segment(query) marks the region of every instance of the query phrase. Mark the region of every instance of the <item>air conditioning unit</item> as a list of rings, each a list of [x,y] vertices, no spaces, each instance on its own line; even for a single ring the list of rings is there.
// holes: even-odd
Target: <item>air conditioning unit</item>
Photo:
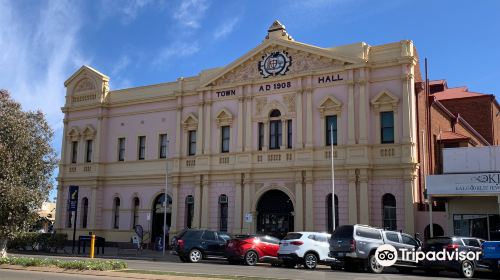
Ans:
[[[186,197],[186,204],[193,204],[194,202],[194,197],[190,195]]]
[[[224,204],[228,203],[228,199],[227,195],[223,195],[219,196],[219,202],[220,204]]]

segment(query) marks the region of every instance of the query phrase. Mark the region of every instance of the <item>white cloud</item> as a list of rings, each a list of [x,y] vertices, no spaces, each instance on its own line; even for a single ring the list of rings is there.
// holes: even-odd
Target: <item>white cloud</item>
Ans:
[[[219,26],[217,28],[214,33],[214,37],[215,39],[219,39],[224,37],[230,34],[234,29],[236,25],[239,22],[240,18],[238,17],[236,17],[224,22]]]
[[[200,28],[200,22],[208,8],[209,4],[207,0],[183,0],[180,4],[174,11],[173,17],[177,20],[183,25],[192,28]]]
[[[176,41],[168,46],[161,50],[158,59],[155,63],[167,62],[171,59],[177,57],[183,57],[191,55],[196,53],[200,50],[199,45],[197,41],[189,42]]]
[[[43,112],[56,133],[54,141],[56,145],[60,145],[63,122],[63,115],[60,109],[64,104],[65,91],[64,82],[78,67],[85,63],[78,48],[77,35],[81,22],[75,3],[56,1],[40,2],[40,12],[33,15],[26,15],[23,7],[12,5],[9,1],[0,1],[0,64],[0,85],[10,91],[13,98],[22,104],[24,109],[35,110],[39,109]]]
[[[99,3],[98,15],[100,20],[103,20],[109,17],[111,17],[119,20],[122,24],[126,25],[130,23],[136,19],[140,12],[144,9],[149,5],[155,2],[154,0],[129,0],[125,1],[119,0],[100,0]],[[157,6],[161,6],[161,3],[157,3],[156,2]]]
[[[118,61],[114,66],[112,69],[111,73],[113,76],[118,75],[120,75],[121,72],[129,66],[130,62],[130,58],[126,55],[122,55]]]

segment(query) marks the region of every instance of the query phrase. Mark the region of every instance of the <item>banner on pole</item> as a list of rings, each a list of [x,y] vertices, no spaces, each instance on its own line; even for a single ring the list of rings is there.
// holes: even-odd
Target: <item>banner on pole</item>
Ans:
[[[78,198],[79,186],[76,186],[72,185],[70,186],[69,187],[69,205],[68,210],[71,211],[75,211],[77,210],[78,202]]]

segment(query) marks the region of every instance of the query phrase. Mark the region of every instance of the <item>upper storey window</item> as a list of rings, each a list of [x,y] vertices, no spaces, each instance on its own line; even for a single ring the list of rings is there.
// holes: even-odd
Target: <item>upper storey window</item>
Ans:
[[[221,152],[223,153],[227,153],[229,152],[230,136],[230,127],[228,126],[222,126],[221,129]]]
[[[380,113],[381,131],[381,143],[385,144],[388,143],[394,143],[394,114],[391,110],[390,112],[382,112]]]
[[[282,143],[282,122],[280,118],[281,117],[281,113],[279,110],[275,109],[276,110],[271,111],[270,115],[269,138],[269,149],[279,149]]]
[[[77,163],[78,147],[78,141],[72,141],[72,150],[71,159],[71,163]]]
[[[190,130],[188,134],[188,155],[191,156],[195,155],[196,153],[196,130]]]
[[[125,153],[125,138],[119,138],[118,141],[118,161],[124,161]]]
[[[139,136],[138,139],[138,159],[140,160],[144,160],[145,158],[146,140],[146,136]]]
[[[337,117],[336,115],[334,116],[326,116],[325,121],[326,145],[327,146],[328,146],[332,145],[332,134],[333,136],[333,145],[338,145],[337,144]]]
[[[86,143],[86,162],[90,163],[91,161],[92,163],[92,152],[93,144],[93,140],[87,140]]]
[[[167,138],[167,134],[160,134],[159,139],[159,158],[166,158],[167,156],[167,146],[168,142]]]

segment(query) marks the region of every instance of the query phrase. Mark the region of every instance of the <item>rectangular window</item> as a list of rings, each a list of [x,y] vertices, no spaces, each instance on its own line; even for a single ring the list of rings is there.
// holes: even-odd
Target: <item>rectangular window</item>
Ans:
[[[146,136],[139,136],[138,139],[138,159],[140,160],[144,160],[145,158],[146,139]]]
[[[188,134],[189,141],[188,146],[188,155],[191,156],[195,155],[196,153],[196,130],[190,130]]]
[[[336,115],[334,116],[326,116],[325,124],[326,142],[326,146],[330,146],[332,143],[332,129],[333,131],[333,145],[337,145],[337,117]]]
[[[271,121],[270,124],[270,130],[269,145],[269,149],[280,149],[280,148],[282,141],[282,123],[279,119],[275,121]]]
[[[388,112],[380,112],[381,128],[381,143],[394,143],[394,115],[392,111]]]
[[[92,163],[92,150],[93,140],[87,140],[86,143],[86,162],[90,163],[91,161]]]
[[[159,158],[166,158],[167,156],[167,134],[160,134],[159,139]]]
[[[72,147],[71,162],[73,163],[77,163],[78,144],[77,140],[72,142]]]
[[[118,161],[124,161],[125,151],[125,138],[119,138],[118,141]]]
[[[288,120],[287,123],[287,148],[290,149],[292,148],[292,120]]]
[[[264,142],[264,124],[262,123],[258,123],[258,150],[262,150],[262,149]]]
[[[221,129],[221,152],[223,153],[227,153],[229,152],[230,134],[230,127],[228,126],[222,126]]]

